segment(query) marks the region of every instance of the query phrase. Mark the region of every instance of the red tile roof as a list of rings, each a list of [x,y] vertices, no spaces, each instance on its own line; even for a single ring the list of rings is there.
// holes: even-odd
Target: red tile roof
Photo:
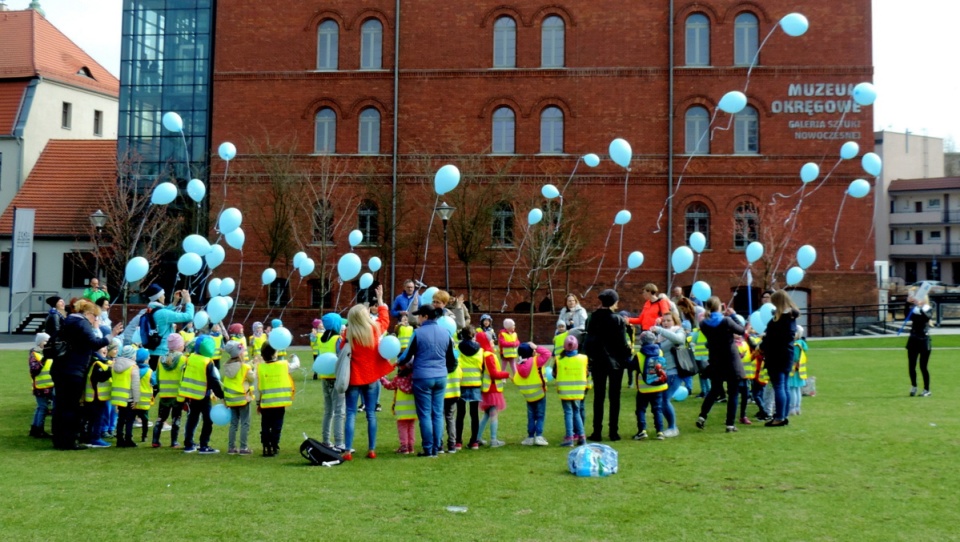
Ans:
[[[99,207],[105,187],[116,186],[114,180],[116,173],[116,140],[50,140],[24,184],[0,218],[0,235],[9,235],[12,230],[13,207],[36,209],[34,236],[77,238],[89,230],[89,215]]]
[[[119,81],[104,68],[35,10],[0,12],[0,79],[32,77],[39,76],[115,96],[119,95]],[[90,76],[78,75],[85,67]]]
[[[902,179],[893,180],[888,188],[888,192],[900,192],[915,191],[938,190],[954,190],[960,188],[960,177],[945,177],[943,178]]]
[[[24,93],[29,81],[21,79],[8,81],[0,80],[0,135],[9,135],[13,133],[14,128]]]

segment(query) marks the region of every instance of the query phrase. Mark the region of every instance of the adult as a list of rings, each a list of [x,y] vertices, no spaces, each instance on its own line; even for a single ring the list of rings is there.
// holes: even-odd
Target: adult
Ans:
[[[625,364],[633,354],[627,339],[626,323],[616,312],[619,299],[617,292],[608,288],[598,295],[602,307],[592,314],[586,324],[586,338],[585,349],[594,384],[593,433],[587,438],[594,442],[600,442],[603,425],[605,396],[609,390],[610,411],[609,416],[609,438],[613,441],[620,440],[618,429],[621,387]]]
[[[581,305],[576,295],[568,293],[565,298],[565,306],[561,311],[557,323],[561,323],[565,324],[567,331],[580,330],[584,330],[585,328],[588,316],[587,312]]]
[[[60,297],[55,295],[47,298],[46,303],[51,307],[44,321],[43,330],[49,337],[43,353],[44,357],[48,359],[54,359],[65,354],[65,347],[62,343],[58,343],[58,337],[67,316],[65,301]]]
[[[411,322],[413,321],[413,315],[409,311],[410,304],[417,296],[415,284],[413,280],[409,279],[403,283],[403,290],[394,300],[390,308],[390,315],[399,320],[402,316],[407,315]]]
[[[672,295],[670,301],[675,304],[681,299],[685,297],[682,286],[675,286],[672,291]]]
[[[194,319],[194,308],[189,291],[185,289],[175,292],[173,296],[173,304],[165,305],[165,292],[158,284],[153,284],[148,287],[146,294],[149,300],[148,309],[152,310],[154,324],[159,337],[164,338],[175,332],[174,324],[189,322]],[[150,350],[149,366],[155,372],[160,358],[166,356],[168,349],[167,340],[161,340],[158,346]]]
[[[389,312],[382,298],[382,285],[376,287],[377,317],[376,321],[371,319],[369,309],[366,305],[358,304],[350,309],[347,316],[347,330],[346,339],[351,348],[350,376],[349,385],[345,394],[346,417],[345,422],[345,443],[347,451],[342,457],[346,460],[352,460],[353,446],[358,401],[362,395],[365,405],[376,405],[379,394],[379,379],[393,370],[393,365],[379,354],[379,344],[381,336],[388,329],[390,321]],[[375,408],[365,408],[368,436],[368,459],[376,458],[377,421]]]
[[[100,299],[105,298],[109,299],[109,294],[105,286],[101,286],[98,278],[94,277],[89,280],[89,286],[84,291],[82,295],[83,298],[95,303]]]
[[[101,297],[94,302],[100,310],[100,314],[98,317],[96,325],[104,336],[109,335],[112,327],[112,322],[109,316],[110,305],[110,301],[108,297]]]
[[[66,354],[53,360],[51,370],[56,400],[52,423],[54,447],[59,450],[79,450],[87,447],[77,443],[81,427],[81,401],[83,396],[87,371],[94,352],[110,344],[110,337],[97,337],[93,330],[99,311],[98,307],[87,300],[81,300],[74,305],[76,312],[66,317],[58,337],[66,346]],[[113,334],[118,334],[122,326],[118,324],[113,330]]]
[[[663,368],[667,376],[668,388],[663,398],[663,414],[667,423],[667,427],[664,431],[664,437],[675,437],[680,434],[676,424],[676,414],[671,399],[683,381],[679,376],[676,356],[677,349],[686,348],[686,334],[681,326],[675,321],[672,312],[663,315],[660,325],[652,326],[651,331],[657,334],[657,340],[664,359],[664,364]]]
[[[680,319],[680,325],[691,339],[692,353],[696,361],[708,361],[708,351],[706,345],[706,340],[702,338],[699,331],[700,323],[706,311],[702,306],[695,304],[693,300],[685,297],[681,299],[676,303]],[[701,372],[698,376],[701,392],[696,396],[703,399],[710,388],[710,381],[705,372]],[[691,394],[693,389],[693,377],[689,376],[682,379]]]
[[[449,313],[454,319],[458,330],[462,329],[470,324],[470,317],[469,310],[465,302],[464,296],[462,294],[458,295],[455,292],[451,291],[445,307]]]
[[[773,319],[768,323],[760,348],[764,355],[764,365],[768,373],[770,382],[773,388],[775,403],[774,419],[769,421],[764,425],[773,427],[786,426],[789,422],[787,417],[789,404],[787,379],[794,362],[794,343],[797,333],[797,321],[799,310],[785,290],[778,290],[771,295],[770,303],[774,305]],[[734,396],[735,392],[731,391],[730,396]]]
[[[723,393],[725,383],[727,387],[726,432],[737,432],[735,424],[738,404],[738,389],[740,380],[745,378],[745,373],[737,346],[734,341],[736,335],[744,335],[745,329],[733,317],[732,308],[723,313],[719,297],[712,296],[704,303],[708,314],[700,323],[700,331],[706,337],[710,363],[708,370],[711,386],[704,400],[696,424],[698,428],[703,429],[708,415],[713,405]]]
[[[926,298],[915,298],[911,296],[907,299],[915,305],[908,318],[912,323],[906,347],[908,355],[908,369],[911,382],[910,396],[917,396],[917,376],[916,372],[918,359],[923,381],[923,391],[920,396],[926,397],[930,396],[930,377],[928,369],[928,364],[932,349],[932,342],[928,330],[929,323],[933,317],[933,311]]]
[[[638,318],[641,331],[646,331],[658,324],[661,317],[671,311],[670,302],[665,295],[660,294],[656,285],[652,283],[648,283],[643,287],[642,294],[645,301]]]
[[[444,407],[444,398],[448,373],[456,367],[452,339],[448,331],[438,325],[437,319],[444,313],[441,308],[424,306],[419,308],[416,314],[420,325],[416,330],[409,346],[398,363],[402,366],[412,364],[412,387],[423,447],[423,452],[416,454],[421,457],[436,457],[442,450]]]

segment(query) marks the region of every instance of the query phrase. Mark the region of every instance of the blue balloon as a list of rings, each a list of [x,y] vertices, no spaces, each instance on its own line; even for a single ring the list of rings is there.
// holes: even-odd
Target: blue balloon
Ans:
[[[810,162],[805,164],[800,171],[800,176],[803,183],[808,183],[816,179],[819,175],[820,170],[818,165],[814,163]]]
[[[797,256],[797,262],[800,268],[804,270],[812,266],[816,259],[817,255],[815,248],[810,245],[804,245],[798,249]]]
[[[175,112],[167,112],[162,117],[162,124],[168,131],[180,133],[183,129],[183,122],[181,116]]]
[[[363,233],[359,230],[354,230],[349,233],[348,238],[349,245],[352,247],[359,245],[363,240]]]
[[[871,175],[876,176],[880,175],[882,168],[882,160],[878,155],[872,152],[864,154],[861,160],[861,164],[864,170]]]
[[[178,261],[177,267],[180,274],[186,276],[192,276],[198,273],[203,266],[203,261],[201,257],[193,253],[186,253],[181,256]]]
[[[147,274],[149,270],[149,263],[144,257],[138,256],[129,260],[125,268],[125,280],[130,283],[136,282],[144,278]]]
[[[218,220],[218,228],[221,234],[226,235],[239,228],[242,222],[242,214],[238,209],[231,207],[222,212]]]
[[[177,195],[177,186],[170,182],[165,182],[157,185],[153,190],[151,197],[151,203],[155,205],[166,205],[174,201]]]
[[[762,257],[764,253],[764,248],[762,244],[756,241],[749,243],[746,249],[746,257],[749,263],[754,263]]]
[[[218,156],[225,161],[230,161],[236,156],[237,152],[235,145],[229,142],[223,142],[218,148]]]
[[[790,13],[782,18],[779,23],[784,32],[791,37],[797,37],[803,35],[808,29],[809,23],[806,17],[799,13]]]
[[[452,317],[448,316],[443,316],[438,319],[438,323],[440,327],[447,331],[451,338],[455,338],[457,333],[457,326],[455,321]]]
[[[229,309],[226,300],[222,297],[217,296],[211,299],[206,306],[206,310],[211,324],[215,324],[221,322],[226,316]]]
[[[368,262],[368,267],[371,272],[377,272],[381,268],[382,264],[380,257],[372,257]]]
[[[196,234],[192,234],[183,239],[182,245],[184,252],[196,254],[199,256],[204,256],[210,253],[212,248],[209,242],[205,237]]]
[[[792,286],[796,285],[803,280],[805,274],[803,269],[799,267],[793,267],[788,270],[786,275],[786,279],[787,285]]]
[[[459,170],[456,166],[448,164],[441,167],[435,174],[435,190],[438,195],[443,195],[455,189],[460,181],[461,175]]]
[[[277,276],[277,272],[272,268],[266,268],[262,273],[261,277],[262,281],[262,285],[270,285],[276,280]]]
[[[560,193],[556,186],[552,184],[547,184],[542,187],[541,192],[544,197],[548,199],[553,199],[559,197]]]
[[[419,306],[424,306],[432,304],[434,294],[440,290],[435,287],[431,287],[426,289],[420,297],[420,301]]]
[[[706,246],[706,238],[704,234],[700,232],[695,232],[691,234],[688,244],[694,252],[698,253],[702,253]]]
[[[587,166],[591,167],[591,168],[595,167],[600,164],[600,159],[598,155],[591,153],[583,156],[583,160]]]
[[[283,326],[272,329],[268,337],[268,341],[271,347],[278,351],[287,349],[292,344],[292,335],[290,331]]]
[[[228,425],[231,420],[231,411],[225,404],[217,404],[210,408],[210,417],[212,422],[216,425],[221,426]]]
[[[220,296],[229,296],[234,290],[236,286],[235,281],[231,278],[226,278],[221,280],[220,284],[219,293]]]
[[[688,246],[680,246],[674,250],[671,258],[671,262],[673,267],[674,273],[681,273],[687,270],[693,264],[694,258],[694,253]]]
[[[859,146],[856,142],[852,141],[848,141],[842,145],[840,152],[841,159],[847,160],[851,159],[855,157],[859,154]]]
[[[554,380],[552,366],[546,365],[542,368],[542,372],[545,382],[551,382]]]
[[[211,270],[216,268],[224,262],[225,258],[225,251],[221,245],[215,244],[210,245],[210,251],[205,256],[206,263]]]
[[[756,333],[761,334],[765,332],[768,321],[765,321],[761,316],[760,310],[756,310],[749,317],[749,323],[752,328]]]
[[[338,273],[342,281],[345,282],[352,280],[359,275],[362,267],[362,263],[359,257],[354,253],[347,253],[342,256],[338,262]]]
[[[187,185],[187,192],[189,197],[195,202],[200,203],[203,199],[206,193],[206,189],[204,183],[198,179],[191,179]]]
[[[676,389],[672,398],[673,401],[679,401],[677,402],[684,401],[689,395],[689,390],[685,386],[681,385]]]
[[[333,376],[335,371],[335,366],[337,359],[337,354],[327,352],[329,353],[323,353],[317,356],[313,365],[313,372],[322,376]]]
[[[761,319],[766,323],[769,323],[772,319],[774,315],[775,310],[775,306],[769,302],[762,305],[759,310]]]
[[[224,236],[227,243],[231,248],[242,251],[243,246],[245,242],[245,234],[242,228],[237,228]]]
[[[850,183],[847,191],[850,196],[856,198],[864,198],[870,191],[870,186],[869,182],[863,179],[856,179]]]
[[[630,144],[625,140],[621,138],[617,138],[612,141],[609,146],[609,153],[613,161],[620,166],[625,168],[629,167],[630,162],[632,158],[632,150]]]
[[[299,268],[303,260],[307,258],[307,253],[300,251],[294,255],[292,263],[293,263],[294,268]]]
[[[630,212],[626,210],[622,210],[617,213],[615,217],[615,221],[614,221],[616,225],[625,225],[630,222],[632,216]]]
[[[372,285],[373,281],[373,277],[371,273],[363,273],[359,280],[359,284],[360,288],[364,289],[368,288]]]
[[[691,292],[692,296],[696,299],[701,301],[705,301],[712,296],[712,290],[710,286],[706,282],[702,281],[697,281],[692,285]]]
[[[873,85],[868,82],[863,82],[855,86],[853,90],[853,98],[856,103],[863,106],[868,106],[873,104],[877,97],[877,93]]]
[[[395,360],[399,355],[401,350],[401,346],[398,338],[392,335],[388,335],[381,338],[378,349],[378,351],[381,357],[388,360]]]
[[[747,106],[747,98],[741,91],[730,91],[723,96],[717,106],[723,111],[729,114],[736,114],[742,111]]]
[[[207,287],[208,293],[211,298],[220,295],[221,279],[219,278],[213,278],[208,282]]]
[[[209,317],[207,311],[201,310],[196,312],[193,321],[195,328],[199,330],[209,324]]]
[[[542,221],[543,215],[542,211],[538,208],[533,208],[535,209],[530,210],[528,214],[528,224],[532,226],[537,224]]]
[[[638,251],[633,251],[628,257],[628,269],[634,269],[638,268],[644,263],[644,256],[642,252]]]

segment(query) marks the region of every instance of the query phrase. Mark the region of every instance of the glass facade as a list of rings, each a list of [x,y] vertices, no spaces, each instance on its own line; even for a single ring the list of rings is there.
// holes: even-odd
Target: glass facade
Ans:
[[[119,113],[118,150],[119,156],[130,156],[141,162],[140,171],[147,184],[157,176],[172,174],[181,180],[193,178],[208,179],[214,7],[214,0],[124,0],[123,14]],[[176,112],[181,116],[190,164],[188,172],[181,134],[162,128],[161,119],[165,112]]]

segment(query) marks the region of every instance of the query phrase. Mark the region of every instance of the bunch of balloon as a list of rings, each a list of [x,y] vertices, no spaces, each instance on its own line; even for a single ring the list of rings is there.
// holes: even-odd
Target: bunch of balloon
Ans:
[[[698,275],[701,253],[706,249],[706,238],[704,234],[698,231],[691,234],[688,243],[689,247],[696,253],[696,264],[693,279],[695,283]]]

